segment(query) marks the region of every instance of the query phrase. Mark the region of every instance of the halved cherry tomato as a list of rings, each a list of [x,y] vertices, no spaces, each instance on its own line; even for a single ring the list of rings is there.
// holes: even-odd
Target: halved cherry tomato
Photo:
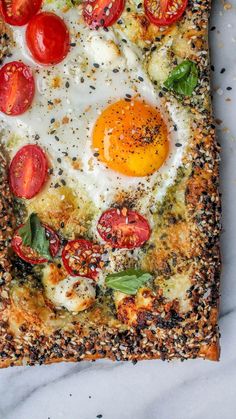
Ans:
[[[9,172],[10,184],[11,189],[14,195],[21,198],[31,199],[40,191],[44,184],[47,178],[48,166],[48,162],[46,156],[44,152],[40,147],[36,145],[32,145],[28,144],[20,149],[16,154],[10,164]]]
[[[101,246],[84,239],[79,239],[77,240],[69,241],[64,248],[62,252],[62,257],[63,263],[66,269],[71,276],[78,276],[87,277],[95,280],[98,274],[98,269],[102,267],[101,260]]]
[[[31,264],[41,264],[47,262],[47,259],[40,257],[40,255],[34,250],[29,247],[22,244],[22,240],[20,236],[18,234],[18,229],[23,226],[19,226],[14,235],[12,240],[11,245],[15,253],[22,259],[27,262]],[[58,236],[54,230],[47,225],[45,224],[41,224],[45,227],[46,231],[46,235],[50,242],[49,247],[52,257],[56,256],[59,250],[60,244],[60,240]]]
[[[149,20],[154,24],[158,26],[166,26],[170,25],[181,18],[187,6],[188,0],[144,0],[144,5],[145,13]]]
[[[113,25],[117,21],[121,15],[124,9],[125,4],[125,0],[86,0],[83,4],[83,16],[85,21],[91,28],[106,27]]]
[[[5,21],[6,22],[14,26],[22,26],[29,22],[29,21],[39,10],[42,4],[42,0],[0,0],[0,7],[1,13]]]
[[[68,28],[62,19],[54,13],[46,12],[42,12],[33,17],[27,26],[26,35],[26,39],[28,47],[34,59],[41,64],[50,65],[56,64],[62,61],[68,53],[70,46],[70,38]]]
[[[23,63],[18,61],[14,61],[4,65],[0,70],[0,111],[10,116],[14,116],[22,114],[31,106],[33,99],[35,91],[35,84],[32,72],[30,68]]]
[[[151,233],[149,224],[147,220],[137,212],[125,208],[119,209],[113,208],[104,212],[100,218],[97,225],[98,232],[104,241],[105,241],[115,248],[125,248],[130,249],[142,246],[150,237],[150,233]]]

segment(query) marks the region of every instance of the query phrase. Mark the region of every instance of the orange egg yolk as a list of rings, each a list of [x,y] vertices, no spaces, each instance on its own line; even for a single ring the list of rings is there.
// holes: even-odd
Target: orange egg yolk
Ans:
[[[110,105],[104,110],[97,120],[94,127],[92,136],[94,149],[98,154],[98,159],[111,169],[127,176],[142,177],[152,174],[160,168],[168,156],[169,148],[169,144],[167,127],[158,110],[154,107],[140,100],[132,100],[128,102],[122,99],[117,102]]]

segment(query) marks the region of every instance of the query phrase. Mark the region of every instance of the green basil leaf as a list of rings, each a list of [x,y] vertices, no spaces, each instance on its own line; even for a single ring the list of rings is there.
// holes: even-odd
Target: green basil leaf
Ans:
[[[24,246],[29,246],[31,247],[32,240],[32,236],[31,223],[30,217],[29,217],[26,223],[20,228],[19,227],[18,233],[22,240]]]
[[[21,227],[18,231],[18,233],[22,240],[24,246],[28,246],[39,253],[39,255],[49,260],[53,259],[52,258],[50,252],[50,244],[49,240],[46,236],[46,230],[42,225],[36,213],[32,213],[29,217],[25,225]]]
[[[198,70],[196,65],[193,61],[186,60],[181,63],[173,70],[168,78],[164,83],[165,87],[170,90],[172,90],[181,95],[187,96],[191,96],[198,83]]]
[[[111,274],[107,275],[105,282],[107,286],[108,287],[118,291],[120,291],[126,294],[130,295],[134,295],[136,294],[138,289],[150,279],[151,279],[152,275],[149,273],[145,272],[141,270],[129,269],[113,274]]]

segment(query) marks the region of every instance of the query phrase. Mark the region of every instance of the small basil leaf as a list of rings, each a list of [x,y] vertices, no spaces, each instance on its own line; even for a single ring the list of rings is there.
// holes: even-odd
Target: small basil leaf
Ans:
[[[172,90],[181,95],[190,96],[192,95],[193,91],[196,87],[198,82],[198,70],[196,65],[193,61],[186,60],[181,63],[173,70],[168,78],[164,83],[164,84],[167,89]]]
[[[30,216],[27,221],[23,226],[19,228],[18,233],[22,240],[23,245],[26,246],[30,246],[31,248],[32,239],[31,222]]]
[[[120,291],[126,294],[130,295],[134,295],[136,294],[138,289],[150,279],[151,279],[152,275],[149,273],[145,272],[141,270],[129,269],[113,274],[111,274],[107,275],[105,282],[107,286],[108,287],[118,291]]]
[[[39,255],[49,260],[52,258],[50,252],[50,243],[46,235],[46,230],[42,225],[37,215],[37,214],[32,213],[29,217],[25,225],[21,227],[18,231],[18,233],[22,239],[23,245],[28,246],[39,253]]]

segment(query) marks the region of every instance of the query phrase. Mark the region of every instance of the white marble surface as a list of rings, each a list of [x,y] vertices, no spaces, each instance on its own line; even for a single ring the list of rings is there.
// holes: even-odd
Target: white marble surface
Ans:
[[[65,364],[38,367],[14,368],[0,371],[0,419],[91,419],[102,416],[104,419],[236,419],[236,248],[236,128],[235,124],[236,118],[236,0],[231,1],[233,7],[230,11],[223,8],[223,0],[213,0],[213,12],[211,26],[217,26],[211,33],[212,63],[216,69],[212,73],[213,81],[215,117],[223,122],[219,125],[218,137],[222,145],[222,182],[224,221],[224,232],[222,238],[222,247],[224,263],[222,282],[221,317],[220,322],[222,337],[221,344],[222,348],[221,361],[216,363],[199,360],[185,362],[165,363],[158,361],[141,362],[136,365],[122,363],[100,362],[95,363]],[[220,74],[221,68],[227,68],[224,73]],[[232,87],[230,91],[225,88]]]

